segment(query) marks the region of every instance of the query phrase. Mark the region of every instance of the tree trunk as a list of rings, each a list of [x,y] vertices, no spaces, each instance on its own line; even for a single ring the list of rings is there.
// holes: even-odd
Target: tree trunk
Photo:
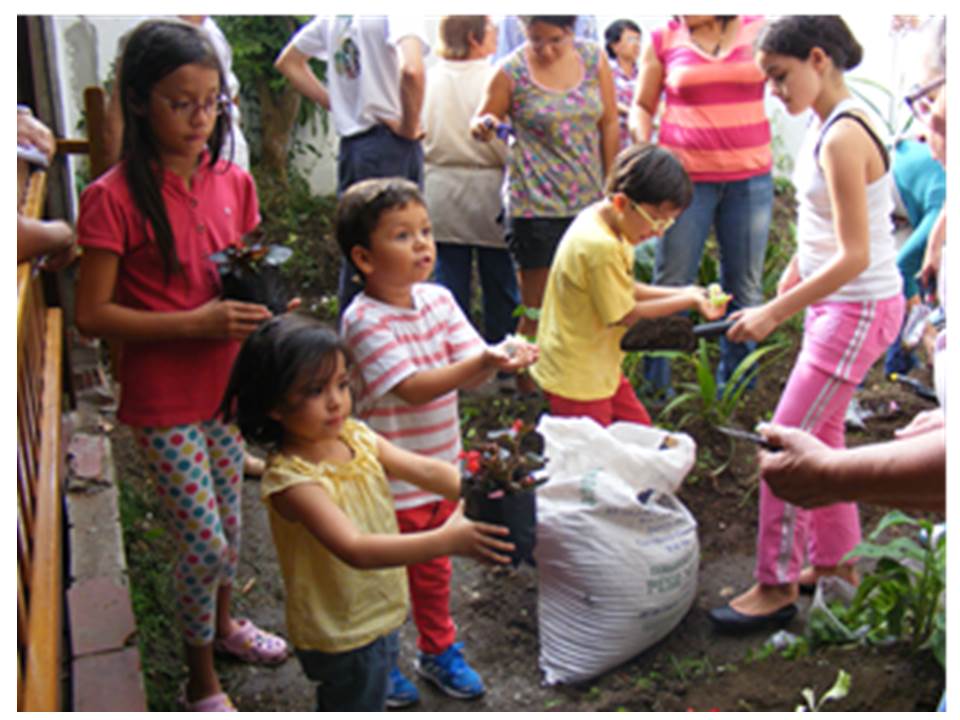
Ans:
[[[262,137],[262,162],[264,169],[285,187],[288,180],[287,168],[293,130],[298,116],[301,97],[297,91],[289,86],[278,97],[270,90],[268,80],[265,78],[257,80],[256,85],[260,106]]]

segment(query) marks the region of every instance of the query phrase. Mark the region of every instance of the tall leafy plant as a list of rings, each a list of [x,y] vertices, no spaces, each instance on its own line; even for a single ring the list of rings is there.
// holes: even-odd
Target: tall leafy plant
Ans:
[[[742,360],[719,392],[710,351],[711,344],[701,338],[697,352],[691,354],[677,351],[660,351],[650,354],[654,356],[662,356],[692,365],[696,382],[684,382],[679,384],[679,392],[660,412],[665,417],[681,410],[687,410],[676,423],[676,427],[683,427],[697,417],[710,424],[726,424],[737,408],[750,382],[759,372],[761,359],[771,353],[782,351],[786,347],[786,343],[781,342],[760,346]]]
[[[277,56],[295,32],[311,18],[304,16],[257,15],[216,16],[217,22],[230,42],[233,53],[233,68],[241,85],[245,125],[255,162],[259,161],[268,175],[276,179],[283,186],[287,185],[288,166],[293,143],[294,131],[298,124],[315,123],[319,116],[326,123],[326,113],[312,103],[302,101],[301,96],[273,66]],[[325,64],[311,60],[311,65],[322,82],[325,78]]]
[[[814,643],[847,643],[851,637],[860,638],[869,643],[883,643],[893,640],[905,640],[914,652],[928,647],[945,668],[945,626],[946,544],[945,534],[936,533],[930,520],[912,518],[900,511],[894,511],[884,516],[869,538],[853,549],[843,561],[855,558],[876,560],[875,569],[863,578],[848,606],[838,601],[830,605],[830,613],[842,624],[838,627],[811,614],[809,632]],[[896,526],[911,528],[911,533],[881,543],[881,536]]]

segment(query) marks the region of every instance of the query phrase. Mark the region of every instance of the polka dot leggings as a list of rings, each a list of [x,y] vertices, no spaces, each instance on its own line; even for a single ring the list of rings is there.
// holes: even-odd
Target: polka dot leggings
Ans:
[[[175,588],[186,641],[190,646],[202,646],[214,641],[218,587],[232,585],[236,572],[241,530],[241,484],[245,446],[237,428],[218,421],[209,422],[160,428],[133,428],[136,438],[157,481],[157,491],[161,499],[168,523],[173,530],[178,546],[178,557],[175,568]]]

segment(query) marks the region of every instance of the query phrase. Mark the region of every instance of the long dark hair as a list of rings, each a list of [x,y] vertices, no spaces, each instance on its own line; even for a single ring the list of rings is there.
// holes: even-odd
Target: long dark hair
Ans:
[[[283,425],[269,416],[271,412],[283,406],[292,395],[309,384],[325,384],[335,372],[338,352],[344,357],[347,368],[352,366],[351,355],[345,343],[334,330],[312,316],[293,312],[276,316],[265,322],[246,338],[235,360],[227,386],[217,414],[227,422],[236,421],[243,435],[247,440],[277,448],[283,440]]]
[[[171,227],[162,196],[162,171],[156,140],[146,111],[153,87],[166,76],[186,64],[197,64],[216,69],[220,80],[220,95],[227,94],[225,77],[214,47],[204,33],[188,23],[174,20],[148,20],[137,26],[127,40],[121,60],[120,79],[120,96],[123,119],[122,158],[125,162],[125,175],[133,201],[143,215],[145,236],[149,237],[150,228],[161,254],[165,279],[180,268]],[[217,163],[224,137],[228,136],[230,129],[230,113],[220,112],[217,117],[213,132],[207,142],[210,152],[210,165]]]
[[[855,68],[862,61],[863,51],[861,46],[840,16],[818,15],[789,15],[778,19],[764,26],[755,42],[755,50],[806,60],[814,47],[819,47],[830,57],[836,68],[842,71]]]

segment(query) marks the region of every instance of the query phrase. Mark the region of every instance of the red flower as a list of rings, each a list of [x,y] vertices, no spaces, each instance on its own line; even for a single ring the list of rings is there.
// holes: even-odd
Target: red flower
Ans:
[[[475,474],[480,470],[481,464],[481,452],[474,450],[460,454],[461,459],[466,459],[466,469],[468,473]]]

